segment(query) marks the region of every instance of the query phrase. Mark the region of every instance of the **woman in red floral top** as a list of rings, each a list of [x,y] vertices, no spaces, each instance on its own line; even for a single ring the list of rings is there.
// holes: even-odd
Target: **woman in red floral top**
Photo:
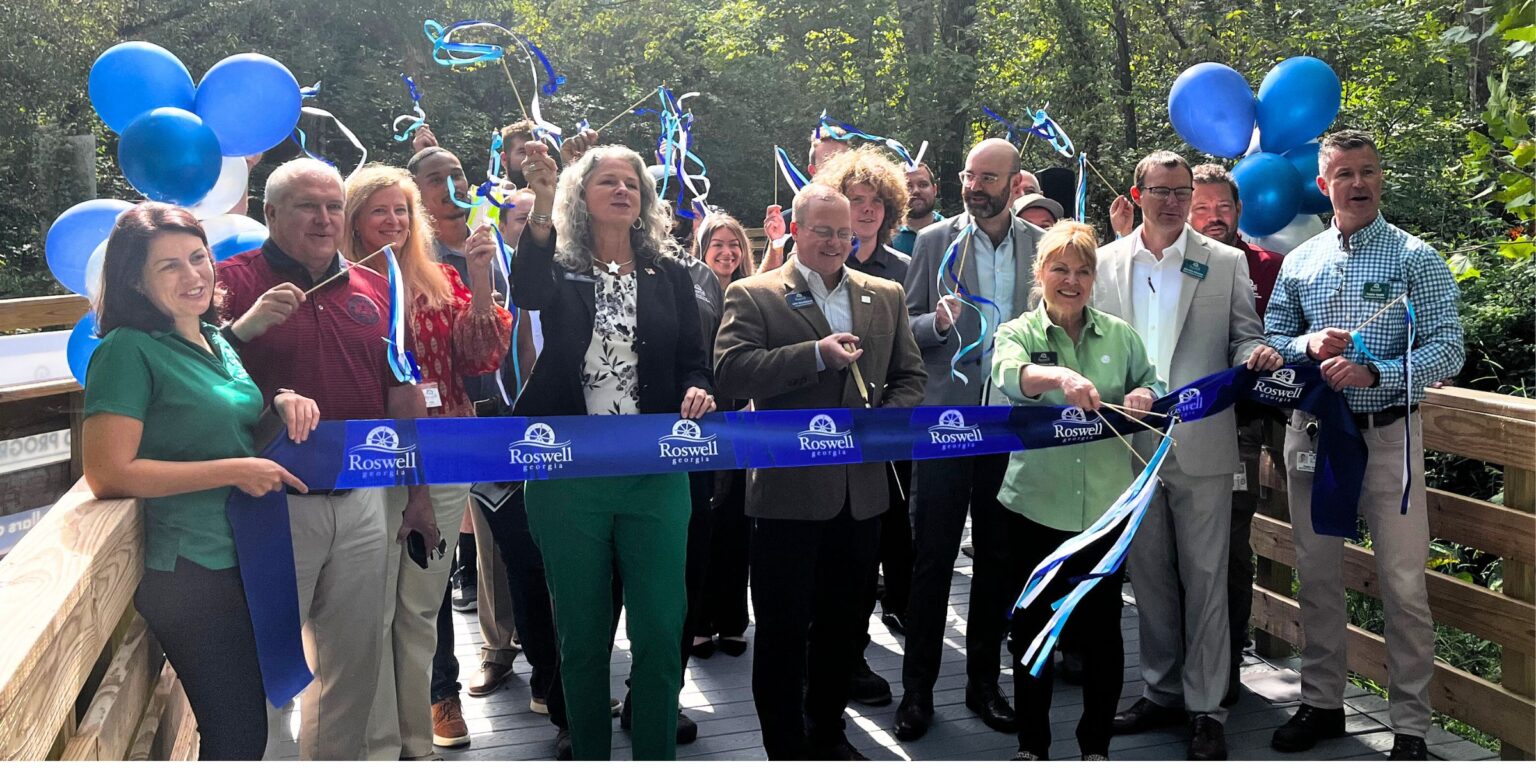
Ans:
[[[416,184],[403,169],[370,164],[348,180],[345,212],[348,237],[343,240],[343,255],[355,262],[390,244],[396,253],[409,306],[408,345],[422,370],[421,388],[431,416],[473,417],[474,409],[462,386],[464,377],[498,371],[511,339],[511,315],[492,300],[490,268],[498,246],[487,229],[470,236],[465,248],[468,269],[487,278],[473,281],[480,289],[472,293],[452,267],[433,261],[430,230]],[[450,574],[451,555],[431,557],[425,570],[404,556],[404,543],[390,548],[385,597],[386,640],[369,728],[369,759],[427,758],[434,753],[429,671],[436,643],[436,620]],[[467,508],[469,485],[433,485],[430,494],[439,531],[457,531]],[[381,271],[386,268],[380,257],[368,265]],[[455,534],[445,550],[452,552],[457,543]]]

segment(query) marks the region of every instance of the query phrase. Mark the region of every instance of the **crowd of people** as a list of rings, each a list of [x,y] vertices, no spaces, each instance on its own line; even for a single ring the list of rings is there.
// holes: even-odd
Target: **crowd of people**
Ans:
[[[1360,512],[1372,535],[1385,603],[1394,759],[1424,759],[1434,645],[1422,567],[1429,540],[1422,482],[1403,498],[1404,472],[1423,474],[1418,407],[1425,384],[1455,375],[1464,359],[1454,280],[1435,251],[1380,216],[1383,165],[1371,136],[1345,129],[1322,140],[1318,183],[1335,207],[1331,228],[1283,256],[1240,237],[1238,186],[1226,169],[1157,150],[1137,163],[1133,187],[1111,207],[1112,240],[1064,214],[1006,140],[983,139],[966,154],[956,215],[944,217],[933,171],[823,129],[811,139],[810,176],[788,212],[768,207],[760,255],[737,218],[718,208],[681,228],[640,155],[583,130],[553,152],[525,119],[502,130],[505,210],[498,228],[469,225],[471,184],[458,157],[423,127],[405,169],[370,164],[348,179],[316,159],[288,160],[269,174],[262,203],[270,239],[215,266],[198,219],[176,206],[144,202],[120,218],[108,241],[96,311],[103,340],[89,367],[84,428],[85,477],[96,495],[145,498],[145,575],[134,600],[177,671],[198,722],[203,759],[261,759],[282,725],[266,698],[225,499],[286,490],[305,654],[315,679],[301,695],[300,755],[306,759],[425,759],[471,741],[458,696],[488,696],[506,684],[521,653],[531,666],[529,709],[550,718],[558,757],[607,760],[616,713],[638,759],[670,760],[700,729],[677,705],[685,666],[754,646],[751,690],[769,759],[863,760],[844,733],[848,703],[889,704],[893,688],[864,661],[874,611],[904,646],[893,735],[917,741],[932,727],[956,561],[969,519],[973,564],[964,637],[966,707],[990,729],[1018,735],[1017,760],[1049,759],[1053,678],[1084,687],[1076,738],[1083,759],[1108,759],[1114,735],[1184,725],[1190,759],[1225,759],[1224,716],[1239,696],[1253,573],[1248,524],[1256,508],[1260,446],[1283,428],[1291,519],[1307,520],[1317,447],[1315,417],[1248,405],[1175,427],[1156,494],[1129,554],[1129,576],[1138,606],[1142,697],[1122,712],[1121,574],[1105,574],[1062,634],[1062,658],[1033,677],[1019,661],[1059,593],[1008,616],[1032,569],[1061,543],[1095,523],[1138,473],[1156,435],[1002,454],[916,461],[393,488],[315,489],[257,452],[262,423],[277,423],[299,443],[323,420],[665,414],[691,420],[719,410],[1044,404],[1149,413],[1156,397],[1237,364],[1268,372],[1288,363],[1313,363],[1346,399],[1371,451]],[[1271,738],[1275,749],[1296,753],[1344,732],[1345,639],[1341,541],[1295,526],[1303,623],[1302,706]],[[452,610],[476,610],[484,641],[479,665],[461,685]],[[388,364],[391,309],[403,312],[422,381],[401,383]],[[610,657],[622,609],[632,655],[623,701],[610,698]],[[1362,322],[1403,294],[1413,301],[1413,338],[1399,309],[1352,337]],[[379,253],[397,255],[405,307],[394,307]],[[1004,645],[1014,658],[1011,694],[1001,678]]]

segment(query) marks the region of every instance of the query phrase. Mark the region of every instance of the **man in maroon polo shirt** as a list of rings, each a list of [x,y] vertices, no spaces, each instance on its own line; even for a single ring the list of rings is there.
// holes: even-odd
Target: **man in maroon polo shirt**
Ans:
[[[1238,442],[1242,468],[1234,477],[1231,532],[1228,569],[1228,591],[1231,664],[1228,690],[1222,704],[1229,707],[1235,702],[1241,690],[1239,672],[1248,638],[1254,568],[1250,538],[1251,522],[1259,499],[1258,468],[1260,451],[1268,431],[1283,424],[1283,414],[1275,409],[1245,401],[1237,403]],[[1255,296],[1257,313],[1262,320],[1284,257],[1278,253],[1245,242],[1238,233],[1241,205],[1236,182],[1225,168],[1216,164],[1205,164],[1193,168],[1193,191],[1188,218],[1189,225],[1206,236],[1245,252]]]
[[[235,345],[253,379],[268,399],[284,388],[300,391],[315,399],[326,419],[411,419],[426,416],[425,402],[416,387],[396,381],[387,363],[389,296],[387,281],[373,270],[343,264],[336,248],[343,232],[344,183],[334,167],[306,158],[283,163],[267,180],[264,208],[270,236],[260,249],[233,257],[217,267],[226,335]],[[308,760],[357,760],[365,758],[366,731],[380,663],[387,545],[392,532],[400,539],[417,530],[433,545],[440,541],[425,488],[412,486],[403,510],[388,502],[383,488],[290,494],[288,501],[306,654],[316,679],[302,695],[301,758]],[[346,269],[346,273],[305,297],[304,293]]]

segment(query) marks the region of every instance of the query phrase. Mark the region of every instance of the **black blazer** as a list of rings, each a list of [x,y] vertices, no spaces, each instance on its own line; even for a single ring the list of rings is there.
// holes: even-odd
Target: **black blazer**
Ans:
[[[540,247],[525,228],[512,261],[512,296],[519,308],[539,311],[545,344],[513,409],[514,416],[585,415],[586,407],[581,381],[584,358],[592,337],[595,314],[595,276],[572,273],[554,262],[556,237],[552,235],[549,245]],[[637,291],[636,303],[639,409],[643,413],[679,412],[685,391],[692,386],[712,392],[709,363],[705,353],[693,280],[684,264],[669,257],[650,258],[636,255]]]

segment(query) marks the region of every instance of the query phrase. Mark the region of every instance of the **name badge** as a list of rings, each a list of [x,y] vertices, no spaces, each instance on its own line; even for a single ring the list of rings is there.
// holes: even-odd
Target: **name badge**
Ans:
[[[1181,268],[1181,272],[1200,280],[1204,280],[1207,275],[1209,267],[1203,263],[1189,259],[1184,259]]]
[[[1031,352],[1030,363],[1038,365],[1049,365],[1053,366],[1058,365],[1058,355],[1055,351]]]
[[[1366,282],[1362,287],[1361,298],[1368,300],[1384,301],[1388,300],[1390,292],[1390,284],[1385,282]]]
[[[569,272],[564,272],[564,279],[568,281],[592,284],[596,284],[596,278],[590,275],[581,274]]]
[[[814,298],[807,292],[797,292],[786,295],[786,300],[790,308],[795,309],[800,309],[809,307],[814,305]]]
[[[434,382],[424,382],[419,385],[427,408],[437,408],[442,407],[442,403],[441,394],[438,385]]]
[[[1234,474],[1233,479],[1233,486],[1232,490],[1235,492],[1248,492],[1248,480],[1246,470],[1246,466]]]
[[[1298,451],[1296,455],[1296,465],[1295,469],[1300,472],[1314,473],[1316,470],[1316,453],[1309,451]]]

